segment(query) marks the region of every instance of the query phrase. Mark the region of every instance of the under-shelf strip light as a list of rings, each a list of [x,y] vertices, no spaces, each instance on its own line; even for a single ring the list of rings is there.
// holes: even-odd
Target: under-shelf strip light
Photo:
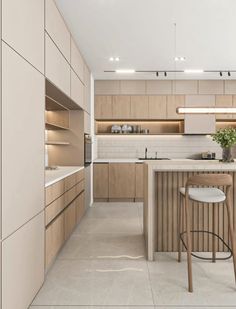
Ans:
[[[230,107],[178,107],[177,109],[177,113],[180,114],[229,114],[236,113],[236,108]]]

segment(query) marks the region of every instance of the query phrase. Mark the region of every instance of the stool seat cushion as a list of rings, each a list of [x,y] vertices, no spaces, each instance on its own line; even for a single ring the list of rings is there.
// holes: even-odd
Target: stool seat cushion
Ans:
[[[226,197],[224,192],[221,190],[217,188],[212,188],[206,187],[208,188],[189,188],[189,198],[192,200],[205,203],[217,203],[225,201]],[[180,188],[180,193],[183,195],[185,195],[185,188],[183,187]]]

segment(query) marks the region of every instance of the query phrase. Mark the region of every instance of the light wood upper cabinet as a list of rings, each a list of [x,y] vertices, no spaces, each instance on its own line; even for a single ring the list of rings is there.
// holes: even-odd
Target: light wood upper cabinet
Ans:
[[[93,166],[93,190],[94,198],[97,199],[101,198],[102,199],[107,199],[108,197],[108,190],[109,174],[108,169],[109,171],[109,164],[107,163],[95,163]]]
[[[140,95],[145,94],[146,89],[146,85],[145,80],[121,80],[120,83],[120,94],[127,95]]]
[[[130,119],[130,115],[131,103],[130,96],[113,96],[112,99],[112,118],[115,119]]]
[[[70,33],[54,1],[55,0],[46,0],[45,3],[45,24],[46,30],[49,34],[68,62],[70,62]],[[26,1],[29,2],[31,1]]]
[[[146,96],[137,96],[133,95],[135,96],[131,96],[130,103],[130,118],[133,119],[147,119],[148,117],[148,97]]]
[[[91,87],[91,73],[89,69],[85,63],[84,68],[84,86],[85,84],[84,91],[84,110],[88,112],[90,115],[91,111],[91,108],[90,103],[91,95],[90,91]]]
[[[142,199],[144,196],[144,192],[143,194],[144,188],[144,183],[143,179],[144,175],[144,168],[143,164],[139,163],[138,163],[136,164],[135,165],[135,198],[140,199]]]
[[[118,198],[132,198],[132,200],[135,196],[135,164],[131,163],[110,163],[109,166],[109,198],[113,199]]]
[[[40,71],[44,74],[44,0],[30,1],[32,0],[23,0],[19,1],[13,0],[2,0],[2,38],[21,55]]]
[[[45,58],[46,56],[46,71],[45,73],[47,78],[52,82],[61,90],[70,97],[70,70],[71,72],[70,66],[63,56],[62,55],[56,46],[47,34],[45,34],[46,53]]]
[[[216,97],[216,101],[215,103],[216,107],[233,107],[233,96],[231,95],[217,95]],[[232,119],[233,117],[233,115],[231,114],[216,114],[216,119]]]
[[[44,76],[40,73],[27,62],[4,43],[2,45],[2,137],[2,173],[2,238],[5,238],[44,209],[44,131],[45,81]]]
[[[75,42],[74,41],[72,37],[71,40],[71,65],[73,69],[76,73],[82,82],[84,81],[84,62],[80,52]]]
[[[75,102],[83,109],[84,107],[84,86],[78,77],[74,72],[75,71],[71,70],[71,99]]]
[[[112,119],[112,97],[110,96],[104,96],[96,95],[95,98],[95,119]]]
[[[1,272],[2,280],[2,308],[8,309],[24,309],[29,307],[35,296],[42,285],[44,280],[44,213],[42,212],[35,217],[14,233],[2,242],[2,274]],[[12,212],[12,219],[14,216],[14,212]],[[10,191],[15,193],[17,191]],[[12,293],[14,290],[14,297]],[[29,193],[29,187],[27,187]]]
[[[148,118],[151,119],[166,119],[167,117],[167,101],[166,96],[150,96],[148,97],[149,101],[149,113]]]
[[[185,106],[185,96],[181,95],[175,95],[171,96],[167,96],[167,119],[183,119],[184,117],[184,115],[179,114],[178,115],[176,111],[177,107],[181,107]]]

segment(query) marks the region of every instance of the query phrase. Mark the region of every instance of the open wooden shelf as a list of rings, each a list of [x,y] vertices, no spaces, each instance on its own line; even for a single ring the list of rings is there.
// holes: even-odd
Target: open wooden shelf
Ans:
[[[47,94],[45,97],[45,110],[48,111],[57,111],[59,110],[64,111],[69,109],[67,108],[49,96]]]
[[[62,145],[63,146],[70,145],[70,143],[68,142],[52,141],[47,141],[46,140],[45,145]]]
[[[69,130],[69,127],[66,127],[62,126],[52,123],[46,122],[45,125],[45,129],[48,130]]]
[[[145,120],[146,121],[140,120],[106,120],[108,121],[105,120],[101,121],[95,121],[96,134],[99,135],[138,135],[142,136],[153,135],[170,135],[183,134],[184,132],[184,124],[183,120],[149,120],[151,121]],[[130,125],[140,125],[142,130],[143,129],[149,129],[149,133],[111,133],[111,126],[116,124],[119,125],[121,125],[121,126],[125,124]]]

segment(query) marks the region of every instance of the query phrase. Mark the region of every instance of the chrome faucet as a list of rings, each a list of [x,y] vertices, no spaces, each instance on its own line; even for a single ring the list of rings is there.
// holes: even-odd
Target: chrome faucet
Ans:
[[[147,146],[145,149],[145,159],[147,159]]]

